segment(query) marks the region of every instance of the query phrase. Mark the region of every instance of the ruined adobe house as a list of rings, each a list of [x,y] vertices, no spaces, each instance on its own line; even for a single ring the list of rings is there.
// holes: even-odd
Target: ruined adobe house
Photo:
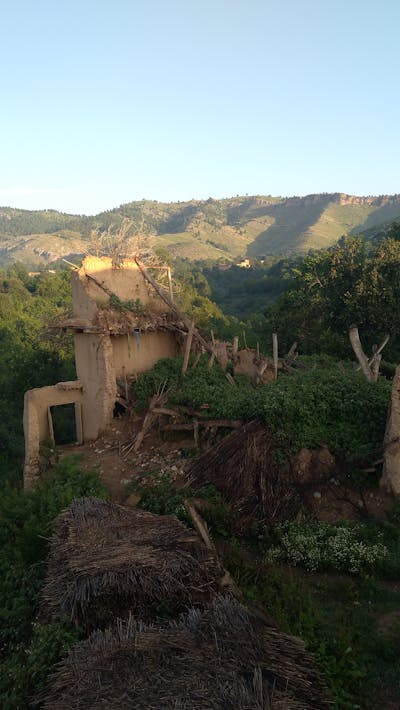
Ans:
[[[51,408],[59,405],[70,404],[74,405],[77,444],[93,440],[110,424],[118,394],[118,383],[125,382],[127,377],[151,369],[160,358],[175,357],[181,350],[182,323],[178,322],[176,314],[164,302],[143,275],[136,262],[125,260],[116,266],[110,258],[89,256],[85,259],[81,268],[72,272],[73,317],[61,325],[74,333],[74,339],[77,380],[31,390],[25,392],[24,411],[25,455],[24,474],[24,486],[29,489],[37,482],[39,475],[39,450],[41,442],[54,439]]]

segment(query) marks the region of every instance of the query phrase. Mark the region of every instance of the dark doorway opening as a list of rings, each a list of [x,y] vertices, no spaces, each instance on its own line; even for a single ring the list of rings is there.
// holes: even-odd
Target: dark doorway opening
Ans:
[[[77,443],[78,439],[77,433],[76,418],[75,404],[70,404],[56,405],[50,407],[51,421],[52,419],[53,436],[55,445],[59,445]]]

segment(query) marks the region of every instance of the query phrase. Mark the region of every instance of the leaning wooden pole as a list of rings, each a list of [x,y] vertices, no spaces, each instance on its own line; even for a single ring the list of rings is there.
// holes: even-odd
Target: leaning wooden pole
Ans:
[[[273,351],[273,359],[274,379],[276,380],[278,376],[278,337],[276,333],[272,333]]]
[[[189,329],[187,334],[185,348],[184,358],[182,366],[182,372],[183,376],[186,373],[188,366],[191,348],[193,338],[194,326],[194,321],[192,321]]]
[[[191,325],[191,321],[163,291],[157,282],[151,275],[138,257],[134,257],[135,261],[143,276],[151,285],[160,297],[183,323],[188,331],[189,331]],[[213,349],[201,335],[195,327],[192,334],[204,348],[212,355]]]

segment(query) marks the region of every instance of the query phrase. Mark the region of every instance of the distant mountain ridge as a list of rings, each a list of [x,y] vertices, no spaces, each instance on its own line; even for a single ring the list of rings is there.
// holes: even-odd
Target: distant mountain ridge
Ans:
[[[72,215],[51,210],[31,211],[0,206],[0,264],[18,261],[29,263],[51,263],[63,257],[85,253],[89,249],[91,230],[96,229],[104,230],[113,225],[116,230],[125,218],[132,221],[132,234],[142,234],[156,246],[167,248],[171,255],[195,259],[235,259],[245,256],[254,257],[266,254],[298,254],[332,245],[343,235],[370,231],[392,221],[400,220],[400,195],[354,196],[341,193],[319,193],[302,197],[240,196],[222,199],[194,200],[183,202],[165,203],[148,200],[132,202],[94,216]]]

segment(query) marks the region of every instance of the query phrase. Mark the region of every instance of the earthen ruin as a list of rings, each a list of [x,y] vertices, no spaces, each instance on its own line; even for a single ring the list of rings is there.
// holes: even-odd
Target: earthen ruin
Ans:
[[[116,266],[110,258],[88,256],[80,268],[72,271],[73,317],[61,324],[63,328],[73,331],[77,380],[30,390],[25,393],[24,410],[25,456],[24,473],[24,484],[27,489],[33,487],[39,478],[39,455],[41,442],[54,441],[51,407],[72,403],[75,409],[76,444],[96,439],[112,420],[115,404],[121,396],[121,386],[126,389],[129,377],[151,369],[160,358],[177,356],[181,349],[183,325],[172,308],[167,305],[145,277],[136,261],[124,260]]]

